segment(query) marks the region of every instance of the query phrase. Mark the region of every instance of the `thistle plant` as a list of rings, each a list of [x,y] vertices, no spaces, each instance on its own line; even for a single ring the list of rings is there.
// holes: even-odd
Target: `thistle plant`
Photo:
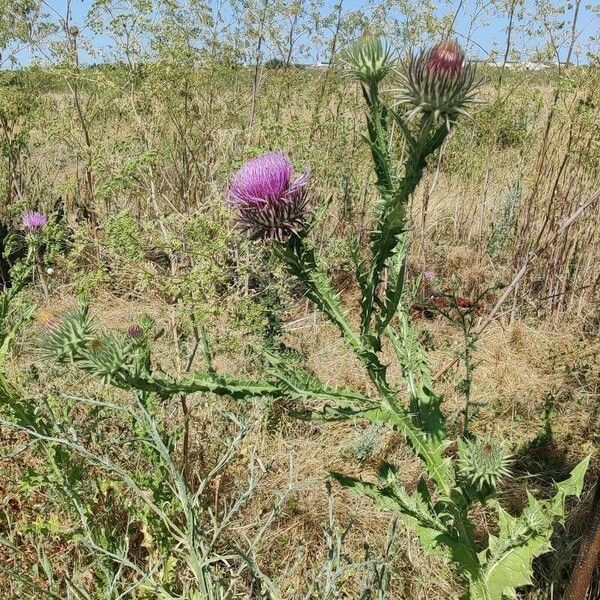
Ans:
[[[465,586],[465,600],[498,600],[515,596],[517,587],[531,583],[533,558],[549,550],[553,526],[564,517],[566,497],[580,495],[588,459],[577,466],[550,499],[536,500],[531,494],[521,516],[510,515],[497,500],[503,481],[510,476],[510,457],[499,441],[471,436],[450,439],[428,358],[412,318],[412,307],[419,285],[408,277],[407,261],[410,239],[409,201],[432,158],[475,100],[475,71],[455,42],[445,41],[396,65],[385,43],[373,39],[353,48],[347,58],[351,74],[359,81],[366,106],[367,142],[371,153],[378,197],[373,214],[374,225],[367,249],[353,248],[356,279],[360,292],[360,324],[354,327],[311,242],[311,232],[319,222],[318,199],[311,195],[307,172],[294,179],[291,162],[283,153],[270,153],[247,162],[233,177],[227,202],[237,214],[237,220],[248,235],[270,245],[289,272],[302,284],[306,295],[337,328],[348,347],[356,355],[372,385],[372,394],[334,387],[319,380],[314,374],[290,362],[285,353],[265,352],[265,377],[257,382],[219,374],[213,367],[177,378],[155,370],[149,348],[140,362],[135,337],[99,334],[87,307],[69,316],[49,334],[47,349],[58,361],[74,363],[108,383],[126,389],[141,390],[167,400],[181,393],[203,392],[240,399],[263,396],[295,400],[297,415],[307,419],[333,420],[360,419],[378,427],[391,427],[401,434],[422,464],[423,473],[413,492],[408,490],[392,467],[382,468],[377,485],[338,473],[331,474],[344,487],[401,516],[419,537],[424,552],[447,557]],[[478,502],[497,515],[497,530],[482,545],[470,509]],[[380,352],[389,346],[402,371],[406,388],[399,390],[390,380]],[[396,99],[389,103],[379,86],[397,68],[402,86]],[[402,159],[395,156],[399,144],[390,142],[392,126],[402,133]],[[406,114],[399,109],[408,104]]]
[[[22,224],[26,234],[26,238],[28,246],[28,257],[27,262],[31,263],[33,267],[33,275],[38,275],[45,298],[49,297],[48,289],[43,272],[41,251],[42,245],[41,233],[48,222],[48,218],[45,214],[35,211],[25,211],[22,216]]]
[[[368,260],[355,248],[356,279],[362,293],[360,330],[353,328],[347,318],[346,311],[325,274],[309,238],[316,217],[306,217],[302,227],[288,225],[282,212],[279,227],[270,223],[261,237],[274,239],[273,248],[292,274],[303,284],[306,294],[338,328],[343,338],[359,358],[377,393],[374,398],[329,398],[318,411],[305,411],[306,418],[335,419],[361,418],[373,424],[387,424],[401,433],[421,460],[425,472],[414,493],[408,492],[391,468],[383,470],[379,486],[337,473],[332,474],[342,485],[374,500],[380,507],[399,513],[420,537],[424,552],[442,554],[451,560],[466,585],[465,599],[492,600],[514,595],[517,587],[531,582],[533,558],[549,550],[553,525],[564,516],[564,498],[581,492],[587,460],[576,467],[569,479],[559,485],[555,498],[539,502],[529,495],[529,503],[519,518],[509,515],[494,499],[503,478],[510,476],[510,458],[499,442],[489,439],[446,439],[440,396],[435,393],[428,359],[411,318],[411,306],[416,287],[408,282],[406,264],[409,241],[408,201],[420,181],[428,161],[475,100],[475,68],[466,64],[463,52],[454,42],[447,41],[410,58],[400,66],[401,89],[395,105],[409,104],[409,112],[402,114],[384,102],[378,86],[393,67],[392,56],[383,42],[375,39],[354,47],[346,57],[352,74],[360,83],[367,108],[367,142],[371,150],[379,198],[375,211],[375,228],[370,240]],[[497,509],[499,534],[489,537],[487,548],[478,545],[469,511],[475,501]],[[284,359],[270,360],[272,374],[284,392],[298,391],[302,382],[318,389],[323,384],[287,366]],[[391,384],[379,353],[386,342],[394,349],[406,383],[406,394],[400,394]],[[395,160],[389,134],[392,123],[403,133],[406,157],[400,164]],[[284,232],[285,236],[271,236],[272,229]],[[274,207],[278,204],[265,196],[264,201]],[[388,286],[381,284],[386,271]],[[415,115],[421,115],[418,123],[412,122]]]

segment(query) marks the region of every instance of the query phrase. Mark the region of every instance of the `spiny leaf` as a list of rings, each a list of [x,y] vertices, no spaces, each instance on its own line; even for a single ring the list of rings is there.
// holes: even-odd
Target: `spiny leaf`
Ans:
[[[569,496],[579,497],[582,489],[585,474],[589,461],[588,457],[576,466],[567,480],[557,484],[557,492],[552,499],[538,501],[530,495],[528,506],[520,517],[514,517],[497,505],[499,520],[499,536],[490,536],[487,554],[481,557],[484,561],[484,570],[481,585],[488,595],[484,596],[472,595],[472,600],[477,600],[481,597],[487,600],[502,600],[503,596],[511,596],[518,587],[532,584],[532,563],[535,558],[551,549],[550,541],[554,524],[563,519],[565,499]]]
[[[384,486],[380,486],[338,473],[334,472],[330,474],[342,485],[354,493],[371,498],[379,508],[392,511],[401,514],[405,521],[418,535],[423,549],[426,554],[441,556],[452,559],[455,565],[464,573],[472,574],[479,572],[479,563],[468,531],[461,532],[447,527],[431,509],[430,504],[422,498],[422,493],[408,494],[404,487],[394,483]]]
[[[337,421],[364,418],[369,411],[369,409],[355,409],[347,407],[337,406],[326,406],[319,410],[304,410],[290,411],[290,415],[296,418],[307,421],[323,421],[327,422],[332,421]]]
[[[583,487],[585,477],[591,456],[588,456],[578,464],[572,471],[569,478],[557,484],[557,492],[553,499],[547,501],[550,512],[556,517],[561,518],[564,516],[565,504],[565,499],[570,496],[580,497]]]
[[[356,494],[369,497],[382,509],[391,510],[402,515],[410,520],[411,524],[430,529],[435,536],[442,534],[444,530],[442,524],[438,522],[434,514],[430,512],[427,506],[418,495],[409,495],[403,487],[398,485],[381,487],[371,483],[336,472],[329,473],[344,487]]]
[[[411,415],[395,404],[388,400],[388,405],[366,412],[361,415],[372,423],[381,422],[389,423],[403,435],[415,452],[423,461],[426,466],[428,474],[436,484],[440,493],[446,497],[450,497],[452,487],[454,483],[454,475],[448,458],[443,457],[449,443],[439,439],[428,438],[425,433],[417,428],[412,421]]]
[[[551,547],[549,539],[551,535],[551,529],[544,535],[534,535],[519,545],[507,548],[500,557],[490,559],[486,565],[484,578],[487,594],[486,599],[493,600],[502,600],[503,597],[515,592],[518,587],[532,584],[532,564],[534,558],[548,551]]]
[[[288,364],[282,356],[267,352],[265,355],[270,365],[269,373],[279,382],[282,393],[301,400],[310,400],[335,401],[339,407],[355,407],[366,404],[370,404],[372,408],[376,403],[372,399],[353,391],[325,384],[317,378],[314,374],[304,370],[295,365]]]
[[[418,332],[415,326],[410,322],[406,311],[402,309],[399,313],[400,336],[390,328],[386,328],[386,335],[391,342],[403,370],[403,374],[408,388],[411,412],[415,415],[416,424],[432,437],[438,439],[444,439],[444,417],[440,409],[441,398],[432,391],[433,383],[430,367],[418,337]]]

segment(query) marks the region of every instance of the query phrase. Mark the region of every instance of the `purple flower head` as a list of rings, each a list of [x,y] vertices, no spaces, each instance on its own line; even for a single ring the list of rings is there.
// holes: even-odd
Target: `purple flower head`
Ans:
[[[428,270],[424,272],[424,278],[427,282],[431,282],[432,281],[436,278],[436,274],[435,271],[431,270]]]
[[[48,221],[48,217],[40,212],[32,211],[25,211],[22,216],[22,222],[26,230],[30,232],[36,232],[40,230],[46,225]]]
[[[309,172],[304,172],[293,181],[293,168],[287,156],[279,152],[271,152],[250,160],[233,176],[229,192],[229,203],[238,213],[239,221],[247,231],[250,237],[282,240],[291,234],[299,232],[304,226],[307,213]]]
[[[133,339],[137,339],[141,337],[143,333],[142,329],[139,325],[135,324],[133,325],[132,325],[128,328],[127,333],[128,338]]]

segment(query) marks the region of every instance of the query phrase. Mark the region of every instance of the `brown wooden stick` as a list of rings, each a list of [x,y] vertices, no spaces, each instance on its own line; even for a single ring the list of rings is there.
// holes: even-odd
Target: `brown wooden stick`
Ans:
[[[569,585],[565,594],[564,600],[586,600],[587,595],[598,560],[600,556],[600,480],[597,480],[594,497],[590,511],[587,525],[582,537],[578,556]]]
[[[527,272],[531,264],[547,249],[552,246],[563,233],[567,231],[572,224],[578,219],[585,210],[600,200],[600,190],[598,190],[591,199],[581,205],[564,221],[551,238],[528,255],[524,261],[520,269],[514,277],[511,283],[506,289],[489,314],[477,329],[477,335],[485,330],[495,318],[499,310]],[[439,371],[434,375],[434,381],[443,376],[448,370],[458,362],[458,356],[448,363]]]

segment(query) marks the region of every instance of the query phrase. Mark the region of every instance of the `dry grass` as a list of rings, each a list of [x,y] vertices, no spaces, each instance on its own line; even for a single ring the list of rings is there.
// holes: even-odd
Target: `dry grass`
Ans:
[[[257,403],[244,408],[226,404],[254,425],[238,457],[210,489],[215,509],[232,501],[246,477],[250,456],[259,456],[264,470],[258,490],[230,528],[232,535],[252,532],[283,495],[283,505],[256,550],[261,569],[278,583],[284,598],[298,598],[325,563],[328,551],[324,529],[328,524],[327,471],[336,470],[370,479],[383,459],[396,465],[408,487],[414,486],[422,471],[400,436],[386,431],[378,432],[372,452],[359,461],[355,449],[366,434],[363,423],[315,424],[293,420],[276,407]],[[508,487],[504,501],[509,505],[520,502],[522,484],[543,492],[549,481],[528,477],[526,469],[545,466],[544,475],[559,477],[586,453],[594,453],[594,470],[598,469],[597,438],[598,423],[597,406],[598,356],[600,346],[597,339],[584,341],[579,333],[552,322],[534,324],[499,322],[485,332],[479,343],[473,397],[483,404],[475,428],[501,438],[519,457],[522,450],[530,448],[519,462],[518,485]],[[414,536],[399,523],[393,561],[392,597],[410,599],[458,598],[456,587],[443,562],[424,557]],[[367,380],[334,329],[311,316],[287,334],[286,343],[307,353],[307,364],[326,382],[368,390]],[[336,524],[341,530],[352,524],[344,549],[346,560],[359,563],[364,558],[365,544],[378,553],[383,549],[392,516],[373,509],[367,500],[358,500],[334,485],[333,495]],[[211,456],[218,449],[223,430],[213,404],[217,400],[199,397],[192,401],[192,469],[200,476],[211,463]],[[103,294],[94,301],[94,310],[104,328],[125,329],[139,313],[151,314],[166,329],[170,324],[170,306],[155,298],[137,302]],[[15,524],[30,522],[45,498],[21,498],[15,486],[28,462],[3,462],[3,480],[8,486],[3,502]],[[435,367],[446,362],[460,341],[457,331],[439,319],[422,322],[436,348],[432,355]],[[456,417],[463,403],[454,386],[459,373],[449,372],[442,385],[445,396],[444,408]],[[342,581],[340,598],[354,598],[364,573],[350,568]],[[173,369],[173,339],[166,335],[157,349],[158,362],[166,369]],[[93,393],[99,387],[85,378],[65,380],[64,392]],[[536,448],[534,443],[544,432],[543,408],[550,396],[554,401],[549,421],[553,440],[545,440]],[[45,548],[54,561],[67,560],[71,552],[57,539]],[[75,299],[63,296],[52,301],[53,310],[73,307]],[[235,374],[241,370],[239,362],[224,359],[218,368]],[[165,418],[175,422],[181,418],[178,406],[165,407]],[[18,374],[33,358],[26,353],[14,365]],[[483,533],[489,525],[484,513],[477,517]],[[566,531],[571,537],[578,527],[569,525]],[[583,511],[580,507],[570,518],[576,520]],[[549,566],[541,567],[541,578],[548,574]],[[11,444],[11,438],[4,437],[3,446]]]

